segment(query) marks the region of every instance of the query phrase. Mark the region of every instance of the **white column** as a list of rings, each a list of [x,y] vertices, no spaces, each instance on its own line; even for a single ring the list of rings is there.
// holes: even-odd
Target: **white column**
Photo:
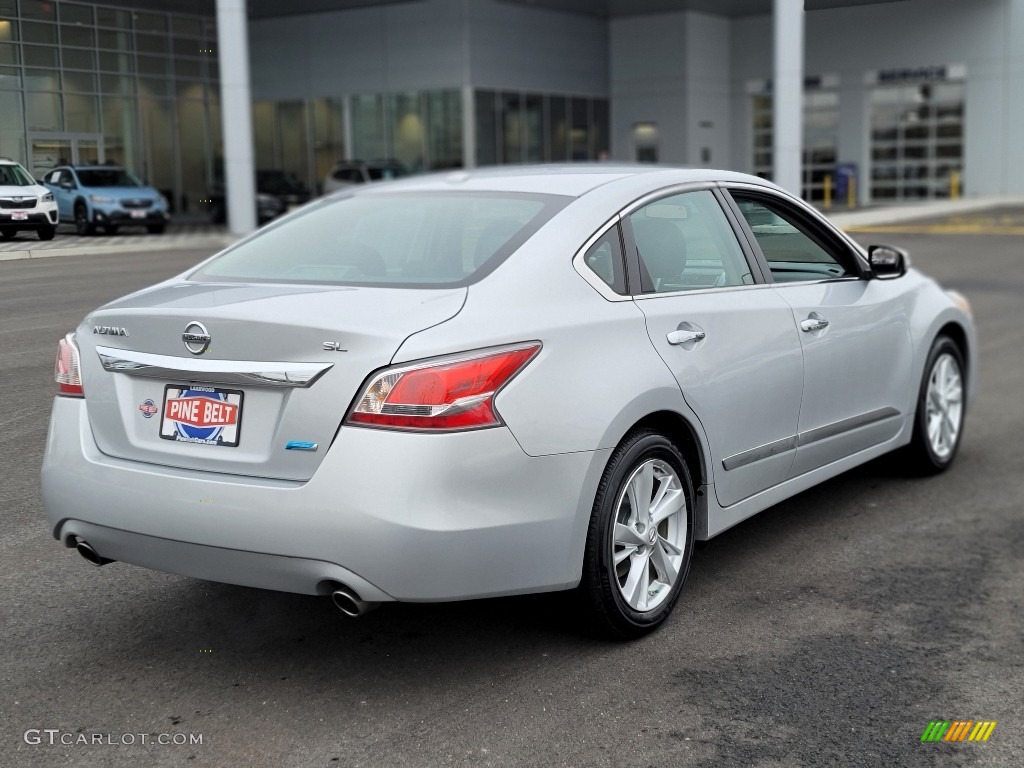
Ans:
[[[801,195],[802,151],[804,28],[804,0],[774,0],[774,12],[773,137],[774,182],[793,194]]]
[[[469,85],[464,85],[462,89],[462,132],[463,168],[471,169],[476,167],[475,103],[473,87]]]
[[[256,229],[256,196],[248,44],[248,25],[246,0],[217,0],[218,46],[224,159],[224,175],[228,226],[231,233],[243,235]]]

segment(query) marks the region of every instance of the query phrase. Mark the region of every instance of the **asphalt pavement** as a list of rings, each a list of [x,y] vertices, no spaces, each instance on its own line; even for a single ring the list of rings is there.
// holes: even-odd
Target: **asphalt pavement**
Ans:
[[[981,396],[969,413],[961,452],[952,470],[932,479],[906,479],[887,457],[779,504],[698,549],[686,591],[666,627],[643,640],[623,645],[594,639],[582,629],[566,594],[435,605],[388,605],[358,620],[345,619],[326,600],[208,583],[116,563],[97,570],[53,540],[42,517],[38,476],[53,390],[52,367],[57,340],[96,305],[184,269],[211,251],[172,251],[0,262],[0,515],[0,766],[346,766],[431,768],[435,766],[712,766],[1020,766],[1024,764],[1024,411],[1024,237],[978,235],[909,235],[886,232],[857,236],[910,248],[915,265],[965,293],[974,305],[981,341]],[[997,720],[987,743],[921,743],[922,731],[933,720]],[[156,744],[164,741],[201,738],[202,744]]]

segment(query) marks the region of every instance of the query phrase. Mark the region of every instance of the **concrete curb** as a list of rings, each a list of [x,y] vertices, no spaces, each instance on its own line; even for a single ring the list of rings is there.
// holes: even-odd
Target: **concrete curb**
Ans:
[[[826,214],[835,225],[843,229],[857,227],[882,226],[894,225],[931,218],[971,213],[1007,206],[1024,206],[1024,198],[1014,197],[1000,198],[972,198],[968,199],[933,201],[857,211]]]
[[[64,248],[41,248],[20,250],[0,251],[0,261],[5,261],[70,256],[84,256],[117,253],[144,252],[207,248],[221,249],[236,241],[236,238],[226,234],[197,236],[189,239],[176,238],[172,240],[162,241],[159,237],[153,238],[145,243],[136,243],[120,245],[92,245]]]

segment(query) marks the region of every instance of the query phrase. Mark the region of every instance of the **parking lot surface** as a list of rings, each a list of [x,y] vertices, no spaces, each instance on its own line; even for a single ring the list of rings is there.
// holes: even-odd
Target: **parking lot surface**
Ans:
[[[211,253],[228,244],[234,239],[226,233],[225,228],[208,224],[201,220],[195,220],[171,224],[165,233],[157,235],[147,233],[144,227],[125,226],[116,234],[110,235],[103,233],[86,236],[77,235],[73,226],[68,224],[59,225],[56,237],[49,241],[40,241],[34,232],[26,231],[18,232],[13,239],[0,241],[0,261],[73,255],[92,255],[117,252],[138,252],[158,250],[193,249],[205,249]]]
[[[973,303],[981,342],[981,393],[969,415],[960,456],[951,471],[932,479],[907,479],[888,457],[793,498],[728,531],[699,550],[682,600],[664,629],[636,643],[614,644],[594,639],[581,628],[565,594],[438,605],[388,605],[356,621],[344,618],[324,599],[218,585],[114,563],[98,570],[53,540],[43,520],[38,477],[52,393],[51,373],[57,340],[97,304],[181,271],[211,251],[180,251],[0,262],[0,442],[4,470],[0,475],[0,766],[581,766],[1002,766],[1024,766],[1024,407],[1022,237],[1002,235],[943,236],[869,233],[857,237],[909,248],[917,266],[965,293]],[[933,720],[997,720],[987,743],[921,743],[922,731]],[[26,744],[28,730],[105,736],[109,744]],[[157,734],[201,734],[202,744],[154,745]]]

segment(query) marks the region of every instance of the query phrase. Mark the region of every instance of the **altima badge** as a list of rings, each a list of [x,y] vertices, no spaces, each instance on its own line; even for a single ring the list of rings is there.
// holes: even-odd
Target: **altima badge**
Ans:
[[[125,327],[105,326],[93,326],[93,334],[98,334],[118,336],[128,337],[130,335]]]
[[[207,351],[211,343],[212,339],[208,331],[204,325],[197,321],[192,321],[187,325],[183,334],[182,339],[187,350],[194,355],[199,355]]]

